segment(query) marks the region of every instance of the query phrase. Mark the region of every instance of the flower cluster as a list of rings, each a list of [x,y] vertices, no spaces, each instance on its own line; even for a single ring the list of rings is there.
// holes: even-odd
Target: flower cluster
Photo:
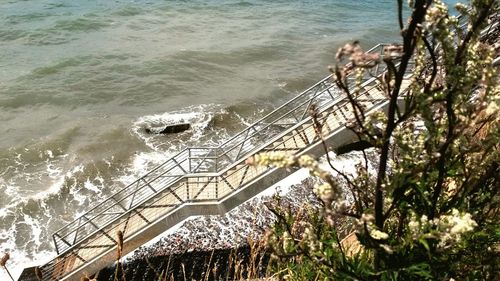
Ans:
[[[377,241],[376,245],[386,252],[388,254],[392,254],[394,251],[392,247],[387,244],[387,240],[391,237],[387,232],[383,231],[376,227],[375,222],[375,216],[370,213],[364,213],[357,221],[357,226],[358,228],[357,233],[363,236],[367,235],[373,242],[373,240]]]
[[[334,180],[330,172],[320,167],[319,163],[316,159],[309,155],[303,155],[298,157],[280,152],[271,152],[267,153],[261,153],[247,159],[246,163],[249,165],[257,165],[270,166],[270,165],[281,168],[296,166],[308,169],[311,175],[321,179],[322,183],[317,185],[314,189],[314,193],[324,202],[330,207],[332,201],[341,197],[342,191],[338,185]]]
[[[463,235],[473,230],[478,224],[472,219],[471,214],[467,213],[460,213],[457,209],[453,209],[451,215],[446,215],[442,216],[438,219],[433,220],[434,225],[436,225],[438,230],[441,234],[439,246],[442,247],[447,247],[460,242]]]
[[[309,248],[311,252],[314,252],[322,250],[322,244],[318,239],[317,235],[314,231],[312,226],[311,226],[304,228],[304,232],[302,237],[302,241],[303,243],[307,243],[307,247]]]
[[[263,153],[255,155],[247,159],[246,163],[249,165],[253,165],[258,166],[258,165],[267,166],[271,165],[282,168],[285,167],[290,167],[296,163],[296,158],[292,155],[280,152],[271,152],[267,153]]]
[[[374,222],[375,218],[373,214],[368,213],[364,213],[361,217],[357,222],[361,230],[361,233],[364,229],[368,230],[368,233],[372,239],[379,240],[385,240],[389,238],[388,234],[380,230],[376,227]]]
[[[315,186],[314,191],[314,192],[322,201],[327,202],[331,202],[335,195],[334,194],[333,188],[328,184],[326,183],[322,183],[324,184],[319,184]]]
[[[462,239],[463,235],[473,230],[478,225],[472,218],[470,213],[460,213],[457,209],[453,209],[450,215],[443,215],[430,221],[426,215],[422,215],[419,219],[414,215],[411,219],[408,225],[408,229],[414,240],[418,240],[422,238],[427,238],[438,239],[438,248],[448,248],[459,243]]]

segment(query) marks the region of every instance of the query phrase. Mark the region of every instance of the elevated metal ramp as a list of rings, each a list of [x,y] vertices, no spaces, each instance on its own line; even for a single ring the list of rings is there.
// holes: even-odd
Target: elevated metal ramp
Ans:
[[[352,140],[353,134],[344,127],[354,116],[346,96],[342,93],[328,76],[245,129],[218,147],[205,147],[187,148],[154,169],[150,172],[95,206],[85,214],[57,231],[53,236],[58,256],[46,264],[40,267],[44,280],[79,280],[86,273],[90,275],[115,261],[117,244],[116,232],[121,231],[125,240],[123,254],[128,253],[155,237],[189,216],[196,215],[222,214],[237,206],[288,175],[294,171],[261,166],[257,167],[247,165],[244,161],[255,154],[272,151],[284,151],[297,155],[306,154],[323,155],[324,152],[314,128],[312,120],[308,113],[310,107],[313,103],[320,113],[320,119],[323,124],[322,135],[329,145],[334,147]],[[368,114],[381,110],[387,105],[387,99],[381,90],[378,78],[385,72],[385,68],[381,65],[372,69],[362,80],[362,90],[356,93],[358,101]],[[368,51],[383,56],[383,44],[379,44]],[[349,87],[354,89],[354,79],[350,78]],[[409,78],[403,82],[403,90],[409,83]]]

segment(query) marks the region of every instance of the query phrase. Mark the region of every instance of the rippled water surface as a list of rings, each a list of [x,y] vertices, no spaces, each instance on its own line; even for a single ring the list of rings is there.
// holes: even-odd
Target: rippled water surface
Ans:
[[[284,1],[188,0],[184,1],[152,0],[123,1],[0,0],[0,193],[0,252],[11,251],[11,264],[18,269],[33,261],[45,260],[55,255],[50,236],[55,230],[84,212],[90,206],[184,147],[199,145],[216,145],[276,106],[328,74],[325,66],[332,63],[336,49],[347,41],[357,39],[366,47],[382,42],[398,41],[394,1],[346,1],[334,0]],[[181,121],[193,123],[193,129],[172,137],[145,135],[144,128],[150,125]]]

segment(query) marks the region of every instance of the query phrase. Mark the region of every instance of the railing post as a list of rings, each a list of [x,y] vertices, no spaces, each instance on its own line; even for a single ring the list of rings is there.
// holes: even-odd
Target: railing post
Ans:
[[[218,181],[219,176],[215,176],[214,179],[215,177],[215,199],[218,200],[219,198],[218,188],[218,184],[219,180]]]
[[[57,255],[61,254],[60,253],[59,248],[58,242],[57,244],[56,236],[54,235],[52,235],[54,245],[55,245]]]
[[[191,148],[188,148],[188,158],[189,172],[192,173],[192,169],[191,158]]]
[[[218,172],[218,168],[219,154],[218,152],[219,150],[218,146],[216,149],[215,147],[215,171],[213,172]]]
[[[328,89],[326,90],[333,101],[334,100],[336,99],[334,97],[330,90],[330,88],[326,88]]]

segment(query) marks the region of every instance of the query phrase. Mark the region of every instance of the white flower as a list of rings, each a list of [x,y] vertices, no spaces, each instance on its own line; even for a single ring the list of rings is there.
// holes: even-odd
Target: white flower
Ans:
[[[438,245],[441,247],[445,247],[448,245],[459,242],[464,234],[473,230],[478,224],[472,219],[471,214],[467,213],[461,214],[457,209],[453,209],[451,215],[444,215],[433,221],[436,226],[441,233],[440,241]]]
[[[420,219],[420,223],[423,225],[427,224],[428,222],[428,217],[426,215],[422,215]]]
[[[283,234],[282,238],[283,240],[283,245],[282,245],[284,253],[289,253],[291,249],[292,246],[293,248],[293,240],[290,234],[286,231]]]
[[[411,220],[408,225],[410,229],[411,232],[413,233],[417,233],[419,230],[420,225],[419,222],[415,221],[416,220]]]
[[[363,213],[360,219],[360,223],[362,224],[365,223],[369,224],[374,222],[375,220],[375,218],[373,214],[367,213]]]
[[[314,189],[315,194],[317,194],[323,202],[324,201],[330,201],[333,197],[333,191],[332,187],[328,184],[324,183],[326,184],[321,184],[316,186]]]
[[[389,238],[389,235],[386,233],[376,229],[372,229],[371,231],[370,229],[370,236],[375,239],[378,240],[385,240]]]
[[[461,13],[465,13],[467,10],[467,6],[462,3],[458,3],[455,5],[455,9]]]
[[[460,235],[467,232],[472,231],[477,225],[477,223],[472,219],[470,213],[465,213],[462,217],[458,212],[458,210],[454,209],[454,214],[453,212],[454,217],[452,219],[452,223],[454,224],[450,230],[451,234],[456,234]]]
[[[346,210],[349,206],[349,202],[346,200],[341,200],[334,203],[334,210],[335,208],[338,212],[342,212]]]

